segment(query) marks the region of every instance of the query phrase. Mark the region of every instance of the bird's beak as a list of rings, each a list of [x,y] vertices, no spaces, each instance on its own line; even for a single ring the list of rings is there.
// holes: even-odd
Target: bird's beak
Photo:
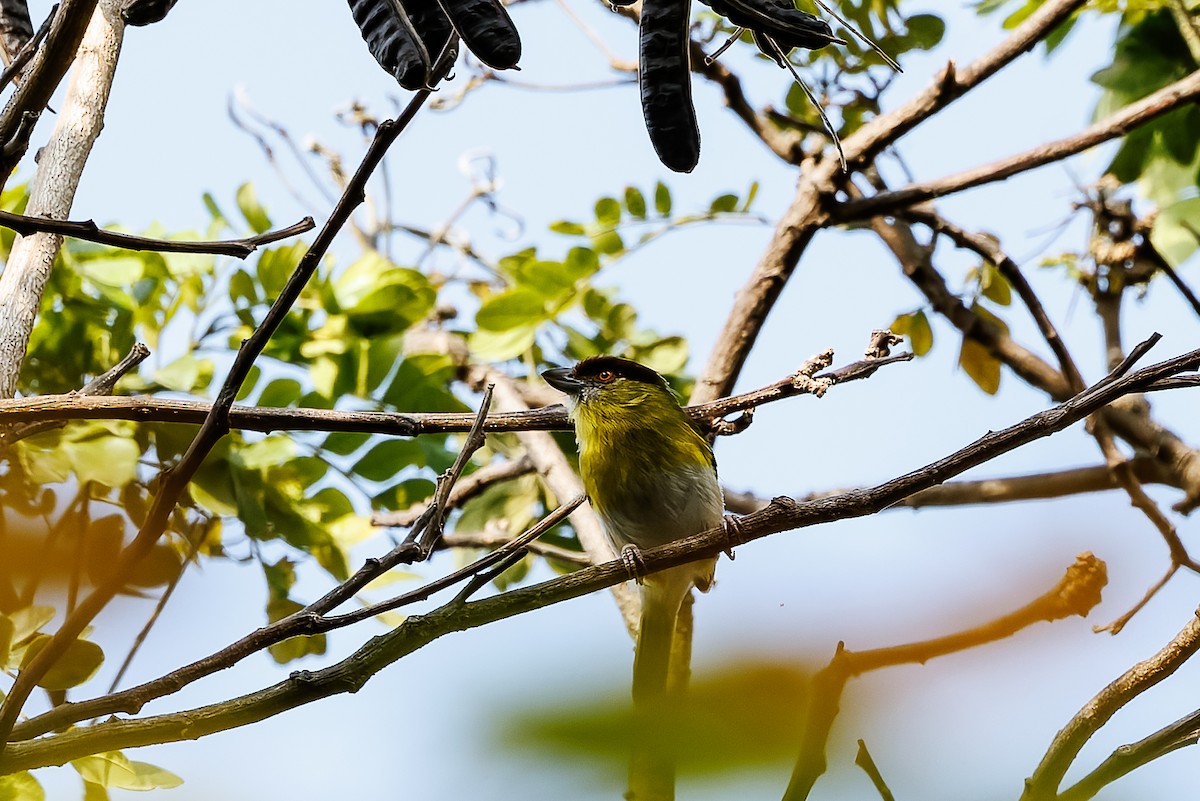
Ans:
[[[584,386],[583,382],[574,377],[572,368],[555,368],[543,372],[542,377],[553,387],[569,395],[577,395]]]

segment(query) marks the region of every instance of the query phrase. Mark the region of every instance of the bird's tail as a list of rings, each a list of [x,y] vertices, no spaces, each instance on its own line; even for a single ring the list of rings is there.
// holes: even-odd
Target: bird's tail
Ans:
[[[677,730],[673,722],[677,718],[680,683],[671,679],[673,646],[677,617],[683,597],[691,587],[690,573],[677,579],[669,574],[675,571],[666,571],[647,578],[643,587],[642,610],[635,650],[632,691],[634,712],[633,752],[631,756],[627,797],[628,801],[673,801],[675,778],[674,738]]]

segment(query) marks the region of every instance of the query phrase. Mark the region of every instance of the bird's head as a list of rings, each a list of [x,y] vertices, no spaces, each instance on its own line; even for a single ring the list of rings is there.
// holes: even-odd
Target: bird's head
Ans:
[[[541,373],[548,383],[568,396],[568,407],[573,415],[579,410],[591,410],[613,414],[630,407],[639,407],[645,412],[666,405],[678,409],[678,403],[664,378],[652,369],[631,360],[610,356],[597,356],[582,360],[572,367],[551,369]]]

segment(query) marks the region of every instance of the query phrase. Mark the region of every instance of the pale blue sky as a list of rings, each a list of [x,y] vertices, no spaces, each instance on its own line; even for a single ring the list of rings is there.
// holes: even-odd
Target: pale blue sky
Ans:
[[[970,625],[1050,587],[1078,551],[1091,549],[1110,562],[1110,586],[1093,618],[1038,626],[1003,645],[869,676],[847,690],[876,711],[835,727],[830,771],[814,797],[871,796],[853,761],[854,739],[864,737],[898,798],[1014,798],[1054,733],[1096,689],[1167,640],[1189,616],[1198,582],[1190,575],[1176,580],[1118,639],[1089,632],[1124,611],[1167,566],[1157,534],[1116,495],[985,510],[901,512],[771,538],[746,547],[718,568],[719,587],[697,604],[696,672],[755,653],[822,664],[840,638],[852,648],[883,646]],[[619,797],[620,771],[592,786],[572,762],[552,768],[507,751],[496,721],[527,703],[587,697],[596,687],[621,688],[628,675],[631,645],[606,595],[596,595],[437,642],[372,680],[357,696],[331,699],[242,730],[131,754],[178,772],[187,784],[161,796],[178,801],[210,799],[611,799]],[[342,2],[184,0],[163,24],[129,32],[105,128],[80,189],[74,216],[138,228],[157,220],[172,230],[205,226],[201,192],[210,191],[230,210],[236,186],[249,178],[280,225],[311,212],[292,203],[250,139],[233,128],[224,111],[231,92],[242,86],[258,108],[302,138],[310,134],[353,155],[357,136],[333,122],[331,111],[356,97],[382,113],[404,94],[370,59]],[[575,94],[536,94],[493,85],[450,113],[424,113],[393,149],[390,162],[402,220],[432,227],[468,192],[455,163],[462,152],[485,147],[495,155],[504,184],[499,199],[525,216],[527,241],[560,250],[567,243],[544,229],[553,218],[587,216],[596,197],[662,179],[674,190],[677,208],[703,208],[714,195],[761,181],[758,211],[774,217],[786,206],[796,179],[745,132],[711,87],[697,81],[695,92],[703,139],[702,163],[692,176],[673,176],[658,164],[645,136],[634,86]],[[761,410],[751,429],[717,447],[726,483],[769,495],[875,482],[919,466],[1045,406],[1045,400],[1006,374],[1000,397],[988,399],[955,369],[956,339],[940,325],[933,355],[817,399],[800,398]],[[1085,78],[1109,58],[1110,22],[1086,24],[1050,62],[1034,53],[902,141],[905,159],[919,178],[932,178],[1008,154],[1086,126],[1095,94]],[[826,232],[816,240],[771,318],[738,386],[746,390],[784,376],[810,355],[832,345],[841,364],[858,358],[870,330],[921,303],[870,235]],[[613,268],[608,277],[660,332],[688,335],[698,371],[733,298],[769,238],[768,228],[723,226],[674,234]],[[1100,376],[1098,335],[1085,300],[1033,265],[1074,198],[1064,169],[1052,167],[940,204],[959,224],[994,231],[1034,278],[1090,379]],[[211,563],[189,575],[129,677],[140,680],[220,647],[260,622],[264,590],[256,569]],[[608,78],[605,62],[551,1],[513,9],[525,43],[522,80],[556,83]],[[927,84],[948,57],[966,63],[1001,37],[997,21],[954,7],[944,48],[908,59],[888,102],[894,106]],[[1084,750],[1087,765],[1194,707],[1197,668],[1188,665]],[[1154,355],[1162,358],[1196,346],[1197,323],[1163,284],[1126,320],[1131,341],[1157,329],[1167,336]],[[1098,462],[1095,445],[1077,428],[976,471],[992,475]],[[166,711],[265,686],[286,674],[263,656],[190,688],[145,712]],[[1183,798],[1174,784],[1196,758],[1186,751],[1123,781],[1107,798]],[[784,765],[758,779],[684,788],[685,799],[779,798],[790,768]],[[566,0],[627,60],[637,52],[633,26],[589,2]],[[786,76],[762,63],[748,66],[752,100],[780,102]],[[489,256],[516,248],[493,235],[498,225],[477,210],[465,221]],[[151,606],[125,599],[100,633],[136,628]],[[1182,397],[1154,399],[1184,437],[1200,438]],[[69,771],[45,771],[51,799],[77,797]],[[330,654],[345,654],[376,630],[335,633]],[[1081,245],[1085,230],[1077,224],[1047,252]],[[1085,154],[1071,168],[1086,181],[1103,158]],[[1026,341],[1035,341],[1024,315],[1014,309],[1010,323]]]

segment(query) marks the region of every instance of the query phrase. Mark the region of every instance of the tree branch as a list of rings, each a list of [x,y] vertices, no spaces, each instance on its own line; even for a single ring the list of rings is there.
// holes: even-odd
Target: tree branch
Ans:
[[[695,403],[709,401],[729,394],[767,317],[813,236],[831,223],[829,208],[833,196],[848,180],[835,159],[821,159],[803,166],[795,197],[779,221],[771,241],[747,282],[740,289],[691,399]],[[896,110],[870,120],[842,143],[850,169],[860,169],[904,134],[975,87],[1034,46],[1083,4],[1083,0],[1048,0],[1023,21],[1004,41],[960,72],[951,63],[930,87]]]
[[[68,217],[84,166],[100,133],[125,29],[120,19],[113,20],[96,6],[85,36],[71,45],[71,57],[79,47],[78,60],[51,137],[42,150],[42,160],[30,188],[28,207],[32,216]],[[46,284],[62,243],[60,236],[40,233],[20,238],[14,244],[0,279],[0,398],[10,398],[16,395],[18,378]],[[0,145],[8,143],[5,125],[8,111],[34,79],[40,63],[35,62],[30,77],[20,86],[0,120]],[[49,53],[54,46],[57,23],[69,15],[66,1],[57,16],[42,53]],[[8,176],[12,165],[4,166],[8,153],[0,154],[0,176]],[[78,9],[72,22],[78,25],[83,9]],[[66,47],[67,42],[60,39],[59,46]]]
[[[360,688],[373,673],[444,634],[466,630],[625,582],[629,578],[626,566],[618,559],[573,574],[474,602],[448,604],[426,615],[410,616],[396,630],[372,639],[344,661],[315,673],[297,672],[288,680],[260,692],[194,710],[138,720],[108,722],[39,741],[11,743],[0,757],[0,772],[10,772],[53,764],[100,751],[198,737],[210,733],[251,723],[312,700]],[[1200,366],[1200,349],[1125,375],[1127,364],[1098,384],[1062,404],[1036,414],[1011,427],[988,434],[947,457],[872,488],[804,503],[786,497],[776,498],[767,508],[741,519],[735,535],[723,526],[642,553],[645,573],[652,573],[723,552],[732,546],[786,531],[879,512],[917,491],[935,485],[1024,444],[1066,428],[1119,397],[1142,390],[1157,380]],[[87,716],[137,710],[150,699],[130,691],[119,694],[129,706],[113,706],[110,697],[68,706],[77,710],[91,703]],[[41,727],[59,713],[60,708],[20,725],[20,737],[31,737],[49,730]],[[157,681],[157,698],[184,687],[169,676]],[[316,622],[312,616],[293,616],[297,634],[306,632],[302,627]],[[203,661],[220,660],[223,652]]]
[[[826,747],[846,683],[853,678],[870,671],[903,664],[923,664],[931,659],[985,645],[1011,636],[1023,629],[1040,622],[1051,622],[1074,615],[1085,617],[1101,601],[1101,591],[1107,582],[1106,564],[1089,552],[1079,556],[1053,588],[1019,609],[967,630],[921,642],[857,652],[847,651],[841,642],[831,662],[812,677],[798,758],[782,801],[802,801],[807,798],[815,782],[826,770]]]
[[[1050,801],[1058,796],[1058,789],[1065,773],[1089,738],[1118,711],[1142,693],[1167,678],[1200,649],[1200,615],[1194,614],[1185,627],[1162,649],[1152,657],[1136,664],[1107,686],[1088,702],[1055,737],[1043,758],[1031,777],[1027,780],[1020,801]]]
[[[1002,477],[970,481],[949,482],[912,494],[891,509],[907,508],[916,509],[932,507],[1003,503],[1064,497],[1094,492],[1122,489],[1107,464],[1034,474]],[[1131,460],[1130,466],[1138,480],[1144,483],[1172,484],[1170,475],[1152,457],[1140,456]],[[770,500],[753,494],[726,489],[724,493],[728,510],[738,514],[748,514],[768,506]],[[818,492],[798,499],[805,501],[848,492],[844,490]]]
[[[223,255],[243,259],[262,246],[310,231],[316,226],[313,219],[308,217],[285,228],[235,240],[209,241],[161,240],[101,229],[93,220],[79,221],[61,220],[43,217],[22,215],[0,210],[0,226],[15,231],[23,236],[39,233],[55,234],[129,250]]]
[[[1200,710],[1197,710],[1137,742],[1119,747],[1094,770],[1057,796],[1058,801],[1084,801],[1093,797],[1105,786],[1140,767],[1180,748],[1196,744],[1200,738]]]
[[[925,201],[1004,179],[1035,168],[1058,161],[1125,134],[1175,109],[1196,101],[1200,96],[1200,69],[1190,75],[1126,107],[1075,135],[1047,143],[1007,158],[934,181],[916,183],[897,190],[839,204],[830,214],[835,222],[844,223],[884,214]]]

